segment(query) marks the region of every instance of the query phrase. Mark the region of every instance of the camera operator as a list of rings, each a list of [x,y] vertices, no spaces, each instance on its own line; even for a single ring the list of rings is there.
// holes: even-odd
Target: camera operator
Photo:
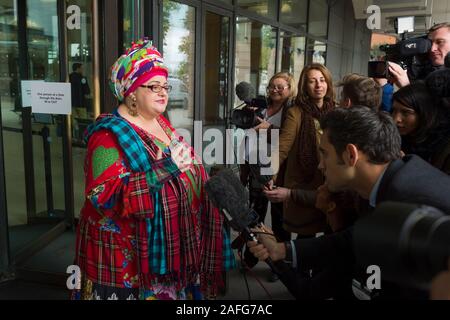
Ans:
[[[348,190],[356,192],[361,198],[369,201],[366,211],[369,215],[379,203],[387,201],[416,202],[438,208],[445,212],[450,212],[450,177],[433,167],[418,156],[410,155],[401,159],[401,137],[392,119],[387,113],[378,113],[366,107],[355,107],[350,109],[338,108],[325,115],[320,122],[324,133],[320,142],[320,150],[322,157],[319,167],[324,172],[328,188],[332,192]],[[353,244],[353,228],[351,227],[339,232],[314,239],[298,239],[290,242],[278,243],[268,236],[260,235],[259,239],[262,244],[251,242],[247,243],[252,253],[262,261],[269,257],[274,261],[284,260],[303,270],[327,268],[331,267],[340,272],[342,279],[347,279],[350,286],[352,277],[363,278],[364,284],[368,275],[354,270],[355,262]],[[381,291],[377,293],[379,298],[386,298],[390,299],[410,297],[413,291],[383,281]],[[284,278],[283,273],[279,278],[284,282],[293,282],[297,279]]]
[[[432,66],[432,71],[443,68],[446,55],[450,52],[450,23],[445,22],[435,25],[429,29],[428,34],[428,39],[432,42],[432,46],[430,51],[428,55],[429,60]],[[394,84],[401,88],[411,83],[408,77],[407,70],[404,70],[400,65],[393,62],[389,62],[389,71],[392,78]]]
[[[259,130],[268,130],[268,145],[270,142],[270,130],[280,128],[285,116],[287,110],[292,104],[297,92],[294,79],[291,74],[285,72],[281,72],[276,74],[271,78],[267,87],[267,109],[262,110],[261,117],[257,117],[259,124],[251,129],[259,132]],[[251,172],[248,164],[241,165],[240,172],[241,182],[245,185],[249,185],[250,197],[250,203],[259,216],[259,222],[264,222],[268,206],[268,200],[262,192],[263,186]],[[286,240],[290,239],[290,233],[286,231],[282,228],[282,204],[272,204],[271,209],[272,226],[277,237],[281,240]],[[246,156],[258,150],[254,150],[255,145],[246,140]],[[250,267],[257,262],[252,255],[247,255],[247,262]],[[270,279],[274,281],[276,277],[272,275]],[[281,180],[276,183],[283,184]]]

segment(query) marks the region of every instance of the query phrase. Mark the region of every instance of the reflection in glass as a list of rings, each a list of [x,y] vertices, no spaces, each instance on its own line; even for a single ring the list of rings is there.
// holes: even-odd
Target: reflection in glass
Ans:
[[[21,110],[21,105],[19,79],[19,59],[18,42],[17,13],[15,0],[7,0],[2,2],[0,9],[0,91],[3,134],[3,141],[5,161],[5,177],[7,186],[6,190],[8,217],[8,222],[10,226],[22,225],[27,223],[26,208],[26,202],[22,134],[14,130],[20,130],[22,126],[20,114]]]
[[[278,1],[270,0],[237,0],[237,4],[238,4],[240,8],[250,11],[262,16],[275,19],[277,17],[278,7]]]
[[[308,38],[306,55],[307,63],[320,63],[325,65],[326,63],[326,57],[327,47],[325,43],[316,40],[310,39],[309,40]]]
[[[128,47],[131,42],[135,41],[139,38],[141,33],[139,27],[141,26],[140,21],[135,21],[136,13],[139,13],[141,8],[140,7],[141,2],[133,0],[123,0],[123,41],[124,41],[123,45],[124,49]]]
[[[230,28],[230,18],[207,12],[206,17],[206,40],[205,83],[205,125],[225,125],[225,112],[228,95],[228,74],[227,72],[229,64],[228,50],[229,48],[228,43]]]
[[[258,95],[265,95],[268,82],[275,72],[276,58],[276,31],[270,26],[238,16],[236,30],[236,49],[235,74],[236,84],[242,81],[250,82],[255,88]],[[235,103],[235,107],[241,103],[236,96]]]
[[[296,80],[298,80],[305,63],[305,36],[295,36],[288,32],[282,31],[280,39],[280,61],[281,65],[279,69],[284,72],[288,72],[292,74]]]
[[[173,126],[177,129],[185,129],[190,131],[193,137],[194,106],[195,74],[195,8],[169,0],[164,0],[163,5],[163,31],[164,47],[163,54],[166,65],[169,69],[169,77],[168,82],[173,88],[169,96],[169,103],[166,115]]]
[[[230,19],[207,11],[206,15],[205,44],[205,86],[203,92],[205,99],[205,105],[203,123],[203,128],[204,132],[209,129],[214,128],[222,132],[222,136],[225,137],[227,104],[228,96],[228,85],[229,75],[228,71],[229,63],[229,49]],[[207,167],[219,164],[223,164],[225,160],[221,155],[225,156],[225,152],[221,154],[216,151],[214,154],[214,159],[210,159],[204,158],[204,163]],[[212,141],[205,141],[203,145],[203,150],[209,146]],[[225,143],[217,141],[221,148]]]
[[[33,136],[33,155],[35,175],[36,207],[37,218],[52,217],[64,218],[62,212],[65,207],[64,182],[62,159],[62,141],[60,117],[56,115],[33,114],[32,120]],[[59,82],[59,48],[57,6],[57,0],[28,1],[27,34],[27,40],[29,51],[29,74],[31,80],[44,80],[48,82]],[[49,156],[51,163],[51,168],[49,172],[45,170],[45,145],[49,141]],[[48,203],[46,194],[52,194],[54,203]],[[46,175],[51,175],[50,183],[46,184]],[[44,138],[45,131],[49,133],[49,139]],[[58,208],[61,214],[57,214]]]
[[[285,24],[301,30],[306,31],[307,16],[308,6],[308,0],[281,0],[281,8],[280,21]]]
[[[80,29],[67,30],[68,60],[69,79],[72,85],[72,135],[74,182],[74,193],[75,205],[74,212],[76,217],[78,216],[82,207],[84,198],[84,172],[83,168],[86,151],[83,136],[85,129],[94,121],[93,98],[94,93],[93,90],[94,79],[93,74],[93,27],[92,23],[93,17],[92,12],[93,0],[66,0],[66,5],[76,5],[80,8],[81,14]],[[81,65],[81,68],[76,67]]]
[[[316,0],[310,1],[309,22],[308,29],[308,33],[309,33],[315,36],[322,37],[327,37],[328,31],[328,13],[329,9],[328,7],[327,0]]]

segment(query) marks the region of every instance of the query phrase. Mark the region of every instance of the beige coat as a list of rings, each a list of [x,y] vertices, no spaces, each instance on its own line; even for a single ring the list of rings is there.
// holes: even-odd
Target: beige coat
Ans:
[[[280,132],[279,152],[280,164],[286,163],[286,171],[284,177],[284,187],[291,189],[295,189],[316,190],[324,181],[322,173],[317,169],[313,180],[309,183],[300,183],[301,179],[301,175],[298,169],[299,149],[299,137],[302,115],[299,107],[295,106],[288,110]],[[314,236],[316,233],[325,231],[326,226],[326,216],[319,210],[313,206],[306,206],[297,203],[300,201],[294,201],[291,199],[284,203],[283,223],[283,227],[288,231],[297,233],[303,236]],[[318,142],[320,139],[322,132],[317,121],[316,125]]]

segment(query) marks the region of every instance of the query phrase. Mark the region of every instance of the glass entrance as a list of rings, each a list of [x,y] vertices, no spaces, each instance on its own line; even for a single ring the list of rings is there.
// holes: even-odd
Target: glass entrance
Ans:
[[[0,128],[3,134],[5,193],[6,203],[5,210],[2,215],[8,214],[1,222],[8,221],[8,230],[10,260],[9,264],[15,266],[16,275],[23,276],[23,270],[29,266],[35,255],[43,250],[50,243],[66,231],[67,227],[71,227],[69,214],[74,208],[68,208],[66,200],[68,179],[64,167],[67,157],[67,151],[64,147],[68,140],[66,117],[54,114],[44,114],[32,113],[30,106],[23,106],[23,98],[21,92],[22,80],[30,80],[52,82],[59,82],[61,78],[61,68],[65,61],[61,59],[60,51],[61,35],[59,28],[60,22],[58,18],[65,16],[58,0],[40,0],[26,1],[2,0],[0,18],[0,91],[1,119]],[[40,262],[50,264],[49,259],[38,258]],[[53,270],[44,270],[40,269],[45,273]],[[2,246],[5,240],[1,238]]]
[[[76,124],[71,127],[71,122],[67,116],[32,113],[30,106],[23,106],[21,88],[23,80],[54,82],[69,80],[69,74],[80,70],[79,65],[84,66],[84,73],[80,73],[82,80],[89,84],[93,84],[92,42],[93,0],[74,1],[36,0],[31,1],[1,0],[0,29],[0,99],[1,119],[0,128],[3,136],[4,162],[5,194],[0,203],[5,208],[0,215],[0,224],[7,223],[9,239],[2,234],[0,241],[1,249],[6,248],[9,254],[1,253],[0,270],[4,268],[6,259],[11,258],[8,264],[15,266],[16,275],[26,278],[26,272],[65,275],[66,268],[73,260],[75,242],[73,228],[73,196],[79,207],[74,210],[78,213],[83,201],[84,177],[83,171],[84,145],[75,145],[73,149],[70,143],[73,134],[75,143],[79,143],[80,132],[93,118],[92,95],[97,94],[95,90],[83,91],[81,104],[75,106]],[[74,196],[70,187],[75,177],[78,182],[75,189],[80,192]],[[77,164],[78,171],[73,172],[72,161]],[[61,26],[68,28],[61,31]]]
[[[226,130],[228,125],[229,113],[227,106],[229,105],[230,61],[229,56],[230,48],[231,18],[217,13],[206,10],[204,14],[205,24],[205,31],[204,78],[202,92],[204,104],[204,112],[202,118],[204,131],[213,129],[220,131],[223,141],[213,141],[205,142],[206,144],[213,143],[216,147],[215,152],[205,152],[204,157],[205,165],[210,166],[225,164],[226,158]],[[207,145],[205,151],[209,151]],[[210,138],[208,134],[206,137]]]

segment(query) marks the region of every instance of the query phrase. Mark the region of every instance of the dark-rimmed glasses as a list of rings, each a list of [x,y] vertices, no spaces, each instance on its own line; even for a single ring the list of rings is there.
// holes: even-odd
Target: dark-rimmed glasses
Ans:
[[[166,90],[166,92],[170,93],[172,90],[172,86],[170,85],[163,85],[165,86],[158,85],[154,84],[156,85],[141,85],[140,87],[149,89],[153,92],[155,93],[159,93],[163,90],[162,89]]]

